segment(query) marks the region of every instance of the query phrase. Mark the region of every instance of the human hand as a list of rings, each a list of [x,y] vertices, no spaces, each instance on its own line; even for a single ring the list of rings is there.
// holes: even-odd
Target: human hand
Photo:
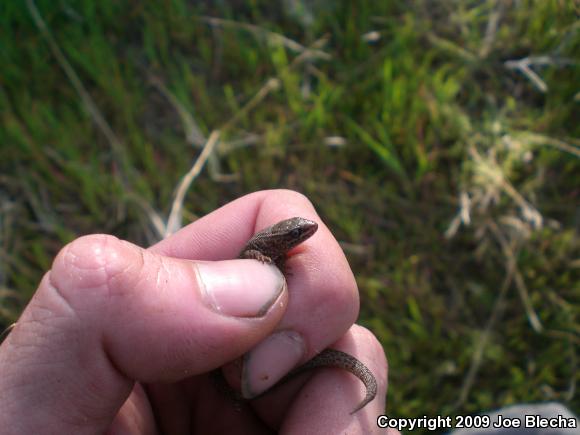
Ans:
[[[376,430],[375,417],[383,412],[386,389],[386,363],[382,349],[369,331],[352,325],[358,314],[358,293],[352,273],[336,240],[318,218],[309,201],[301,195],[287,191],[263,191],[240,198],[192,224],[147,250],[106,235],[85,236],[72,242],[59,253],[13,331],[0,348],[0,425],[9,433],[141,434],[168,433],[268,433],[274,430],[287,433],[369,433]],[[362,360],[375,375],[378,383],[378,398],[354,415],[348,415],[363,395],[361,384],[355,377],[341,370],[318,370],[309,377],[291,381],[238,409],[209,382],[207,373],[251,351],[246,382],[254,383],[256,393],[268,383],[259,382],[265,372],[273,384],[294,366],[299,365],[330,345]],[[291,216],[302,216],[319,222],[319,232],[294,251],[287,263],[292,272],[287,285],[277,268],[251,260],[220,260],[235,258],[247,240],[259,229]]]

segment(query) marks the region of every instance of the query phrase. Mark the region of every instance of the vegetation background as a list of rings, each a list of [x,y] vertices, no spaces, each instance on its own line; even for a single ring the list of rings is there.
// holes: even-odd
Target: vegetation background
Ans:
[[[264,1],[186,1],[5,0],[0,5],[0,327],[14,321],[61,246],[84,233],[105,232],[147,246],[184,224],[246,193],[261,189],[286,187],[306,193],[341,242],[358,279],[362,300],[361,323],[375,331],[391,362],[388,414],[401,417],[465,414],[519,402],[561,401],[578,413],[580,269],[580,110],[580,3],[562,0]]]

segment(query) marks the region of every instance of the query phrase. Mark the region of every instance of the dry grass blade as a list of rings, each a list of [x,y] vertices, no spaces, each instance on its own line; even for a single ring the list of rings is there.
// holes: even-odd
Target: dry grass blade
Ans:
[[[146,215],[154,233],[148,238],[151,244],[156,242],[163,238],[166,228],[164,221],[160,214],[146,201],[142,197],[131,192],[128,192],[127,199],[131,200],[138,206],[139,206]]]
[[[149,80],[154,87],[166,98],[179,115],[184,129],[187,143],[202,149],[207,142],[207,139],[198,124],[193,115],[165,85],[158,77],[150,75]],[[227,175],[222,174],[219,158],[220,151],[218,148],[216,153],[212,153],[209,157],[208,165],[210,176],[214,181],[222,182],[235,180],[237,177],[235,174]],[[219,149],[224,145],[221,141]]]
[[[0,333],[0,345],[4,340],[10,333],[14,328],[16,325],[16,323],[12,323],[12,324],[8,326],[5,330]]]
[[[454,54],[468,63],[474,62],[478,59],[473,53],[446,39],[442,38],[431,32],[426,35],[430,43],[439,48],[443,50]]]
[[[52,53],[63,70],[77,93],[80,97],[86,109],[89,113],[93,121],[106,137],[114,154],[117,161],[123,183],[128,184],[127,175],[122,173],[124,159],[123,157],[122,144],[98,108],[96,104],[84,86],[79,77],[56,42],[37,8],[33,0],[27,0],[27,5],[34,22],[41,34],[48,44]]]
[[[503,15],[505,7],[507,2],[501,1],[496,2],[494,10],[490,13],[487,25],[485,36],[481,47],[478,54],[481,59],[486,58],[490,52],[496,37],[498,27],[500,20]]]
[[[547,92],[548,88],[547,84],[541,79],[539,75],[532,70],[527,62],[527,58],[517,61],[506,61],[505,66],[509,69],[515,69],[520,71],[534,84],[537,89],[543,93]]]
[[[165,85],[159,78],[152,75],[150,75],[149,80],[156,88],[160,93],[166,97],[177,112],[184,126],[187,142],[198,147],[202,147],[207,142],[207,138],[203,134],[198,124],[191,113],[181,103],[177,98]]]
[[[467,192],[462,191],[460,195],[460,208],[456,216],[452,220],[448,228],[444,234],[445,238],[449,239],[453,238],[456,234],[461,224],[468,226],[471,222],[471,212],[472,202]]]
[[[495,223],[491,227],[493,232],[500,243],[502,250],[510,268],[513,269],[514,282],[515,282],[517,290],[527,315],[528,320],[535,332],[542,333],[544,329],[531,303],[528,290],[524,280],[517,266],[517,261],[512,249],[503,236],[501,238],[497,235],[500,234],[499,229]]]
[[[513,250],[504,238],[498,236],[499,232],[497,226],[494,222],[491,227],[500,243],[503,253],[508,263],[513,269],[514,281],[523,305],[527,315],[528,320],[535,332],[541,333],[545,330],[534,309],[533,308],[525,282],[517,265],[516,255],[515,257]]]
[[[580,147],[569,144],[561,140],[557,139],[547,136],[535,133],[524,132],[515,136],[520,139],[532,143],[540,145],[548,145],[579,158],[580,158]]]
[[[181,228],[183,201],[188,190],[195,179],[200,173],[219,140],[220,132],[213,130],[202,151],[189,171],[182,179],[177,189],[168,220],[163,236],[167,237]]]
[[[280,80],[276,78],[271,78],[267,80],[267,81],[244,107],[234,114],[234,116],[223,125],[221,129],[225,131],[230,129],[241,119],[249,112],[265,99],[272,91],[279,89],[280,85]]]
[[[508,262],[506,268],[506,273],[498,296],[495,302],[490,316],[480,339],[472,356],[470,367],[464,379],[458,399],[454,405],[454,409],[460,408],[466,401],[473,386],[475,379],[483,361],[483,355],[489,341],[491,333],[501,316],[502,309],[504,305],[507,293],[513,281],[515,270],[515,264],[512,262]],[[496,239],[502,246],[508,243],[494,221],[490,221],[489,226]]]
[[[310,56],[316,57],[327,60],[331,58],[329,54],[323,51],[316,49],[308,48],[285,36],[252,24],[236,22],[236,21],[213,17],[203,16],[201,20],[214,26],[230,27],[243,29],[248,31],[259,37],[262,37],[268,41],[275,44],[279,44],[297,53],[304,53],[308,52]]]
[[[524,74],[534,85],[537,89],[543,93],[548,92],[548,87],[541,77],[530,68],[534,65],[541,66],[556,65],[561,66],[573,64],[574,62],[568,59],[562,58],[555,58],[548,56],[533,56],[515,60],[510,60],[503,62],[506,68],[514,70],[518,70]]]

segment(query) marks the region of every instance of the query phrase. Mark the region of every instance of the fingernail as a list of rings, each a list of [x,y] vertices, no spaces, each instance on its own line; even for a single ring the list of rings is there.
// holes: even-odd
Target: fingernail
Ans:
[[[285,279],[279,269],[273,265],[264,264],[251,260],[229,260],[216,262],[195,262],[204,300],[213,310],[225,315],[237,317],[261,317],[265,315],[275,302],[286,287]]]
[[[305,347],[304,342],[300,334],[292,331],[283,331],[272,335],[265,340],[244,357],[244,362],[241,379],[241,384],[242,396],[247,399],[252,398],[267,390],[276,383],[299,363],[303,357],[305,352]]]

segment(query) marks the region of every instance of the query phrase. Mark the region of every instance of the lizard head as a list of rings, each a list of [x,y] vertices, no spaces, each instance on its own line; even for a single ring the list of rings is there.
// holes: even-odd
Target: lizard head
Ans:
[[[300,217],[294,217],[282,221],[272,226],[271,231],[273,236],[279,237],[284,244],[286,251],[298,245],[313,235],[318,230],[318,225],[316,222]]]
[[[240,254],[241,258],[252,258],[247,256],[247,251],[257,251],[263,256],[267,257],[280,266],[282,266],[287,252],[310,237],[317,231],[318,225],[316,222],[300,217],[295,217],[278,222],[272,226],[266,228],[255,234],[248,242]]]

